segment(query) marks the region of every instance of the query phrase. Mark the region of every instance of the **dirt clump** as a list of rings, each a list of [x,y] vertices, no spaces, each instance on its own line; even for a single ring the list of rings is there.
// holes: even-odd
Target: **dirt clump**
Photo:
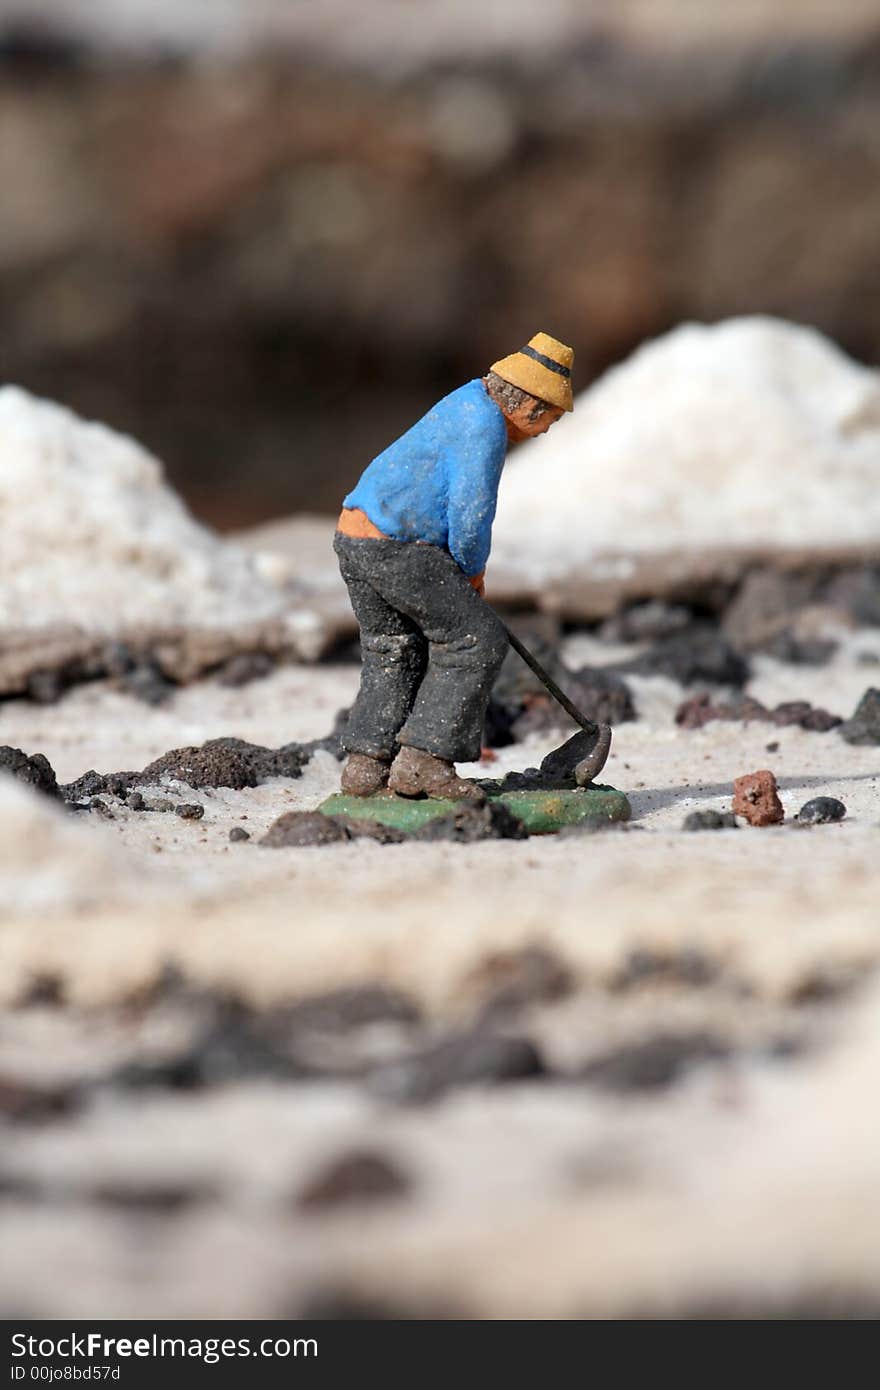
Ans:
[[[489,956],[470,976],[466,982],[466,988],[475,988],[482,1001],[481,1007],[483,1016],[513,1012],[533,1004],[555,1001],[571,993],[574,988],[574,979],[571,971],[560,955],[543,946],[535,945],[518,951],[500,952]]]
[[[823,708],[813,706],[807,701],[784,701],[771,710],[751,696],[734,702],[714,702],[709,694],[704,692],[681,703],[676,712],[675,723],[684,729],[698,729],[715,720],[742,722],[763,721],[782,727],[796,726],[813,732],[827,732],[841,724],[843,720]]]
[[[284,814],[274,822],[260,842],[264,847],[281,848],[311,846],[350,842],[357,839],[369,839],[381,844],[400,844],[410,837],[394,827],[370,820],[341,815],[325,815],[320,812],[292,811]]]
[[[460,843],[474,843],[490,839],[523,840],[529,838],[529,833],[524,824],[503,804],[489,800],[483,805],[462,805],[452,812],[429,821],[408,838],[420,842],[450,841]]]
[[[716,983],[721,973],[721,964],[695,948],[687,947],[678,950],[662,952],[644,948],[638,948],[630,952],[620,969],[610,982],[613,992],[624,992],[644,986],[653,986],[659,984],[670,984],[678,987],[701,988]]]
[[[279,776],[298,778],[311,755],[302,744],[289,744],[274,750],[236,738],[225,737],[211,740],[202,745],[171,750],[149,764],[140,775],[143,782],[158,782],[162,776],[172,777],[196,789],[204,788],[227,787],[237,790],[256,786],[269,778]]]
[[[722,1060],[730,1055],[730,1046],[720,1037],[708,1032],[662,1033],[615,1048],[590,1060],[580,1072],[580,1079],[605,1090],[620,1092],[648,1091],[666,1088],[680,1079],[686,1071],[699,1064]]]
[[[324,1166],[307,1182],[296,1198],[296,1207],[308,1211],[386,1201],[406,1196],[411,1188],[410,1179],[396,1163],[381,1153],[371,1150],[354,1150],[336,1157]]]
[[[462,1086],[499,1084],[546,1075],[545,1068],[537,1047],[527,1037],[504,1035],[481,1029],[475,1029],[451,1036],[411,1056],[391,1061],[376,1068],[369,1083],[375,1094],[398,1103],[418,1104],[433,1100],[451,1090]]]
[[[319,812],[292,811],[284,814],[276,819],[259,842],[263,846],[273,848],[316,846],[347,842],[352,838],[347,829],[336,817],[326,816]]]
[[[17,780],[52,798],[59,798],[60,794],[55,773],[48,760],[41,752],[29,756],[20,749],[5,745],[0,747],[0,773],[9,773]]]
[[[47,1087],[37,1085],[28,1080],[0,1074],[0,1120],[8,1122],[36,1122],[49,1121],[71,1112],[79,1100],[73,1087],[59,1085]]]

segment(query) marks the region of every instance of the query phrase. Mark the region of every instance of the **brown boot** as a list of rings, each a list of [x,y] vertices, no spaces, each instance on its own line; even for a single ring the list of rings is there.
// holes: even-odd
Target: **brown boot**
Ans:
[[[350,753],[341,776],[341,789],[344,794],[365,797],[375,795],[388,785],[390,766],[389,762],[366,754]]]
[[[458,776],[452,763],[415,747],[403,746],[393,762],[388,785],[391,790],[399,795],[410,797],[425,797],[482,803],[486,800],[484,791],[474,783]]]

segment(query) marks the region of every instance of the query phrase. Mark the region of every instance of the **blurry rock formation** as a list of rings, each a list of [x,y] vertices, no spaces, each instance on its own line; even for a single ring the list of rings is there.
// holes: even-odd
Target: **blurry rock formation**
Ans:
[[[331,510],[366,461],[439,396],[542,327],[576,344],[579,384],[679,321],[764,312],[815,325],[866,362],[880,357],[876,252],[880,235],[880,28],[871,0],[779,0],[760,6],[678,6],[671,0],[600,0],[588,6],[508,0],[505,6],[327,0],[202,3],[185,0],[0,0],[0,244],[1,376],[130,432],[167,461],[173,481],[208,520],[238,526],[297,509]]]

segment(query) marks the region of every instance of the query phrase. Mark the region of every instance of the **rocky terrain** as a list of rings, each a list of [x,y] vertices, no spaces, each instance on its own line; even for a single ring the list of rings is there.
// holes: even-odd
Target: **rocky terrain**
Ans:
[[[0,504],[3,513],[0,750],[0,1310],[6,1317],[705,1317],[876,1317],[880,1301],[877,1230],[880,770],[880,549],[875,542],[874,377],[792,326],[750,322],[713,331],[731,382],[766,342],[763,375],[776,381],[729,436],[713,431],[713,372],[688,383],[718,488],[705,489],[682,405],[679,447],[655,414],[664,470],[608,444],[603,403],[627,383],[614,375],[580,400],[560,453],[546,439],[547,487],[532,499],[534,533],[522,528],[531,454],[512,465],[498,543],[520,547],[519,590],[498,570],[494,600],[582,708],[616,729],[605,779],[629,796],[632,820],[603,830],[529,837],[471,811],[430,841],[363,836],[309,815],[339,784],[339,731],[358,682],[358,664],[331,561],[327,518],[296,518],[226,541],[191,518],[141,446],[18,391],[0,392]],[[485,779],[535,766],[571,732],[524,666],[511,655],[493,691],[482,762],[464,770]],[[679,584],[607,589],[603,537],[636,566],[661,528],[685,576]],[[560,504],[598,463],[630,481],[584,521],[580,545],[559,525]],[[620,368],[642,399],[645,359],[674,361],[698,330],[685,329]],[[700,539],[724,541],[726,516],[733,558],[701,581]],[[753,483],[761,410],[768,421],[763,487]],[[545,537],[555,524],[566,539],[548,577]],[[810,487],[804,498],[791,486],[790,458]],[[297,646],[307,623],[322,640]]]

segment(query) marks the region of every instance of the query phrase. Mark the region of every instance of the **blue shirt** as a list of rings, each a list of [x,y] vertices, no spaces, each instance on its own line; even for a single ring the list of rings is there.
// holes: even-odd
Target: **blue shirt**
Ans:
[[[485,567],[490,549],[499,482],[507,448],[505,416],[477,378],[446,396],[408,431],[369,464],[355,488],[343,499],[345,508],[360,508],[374,525],[391,539],[427,542],[447,549],[467,576],[479,574]]]

